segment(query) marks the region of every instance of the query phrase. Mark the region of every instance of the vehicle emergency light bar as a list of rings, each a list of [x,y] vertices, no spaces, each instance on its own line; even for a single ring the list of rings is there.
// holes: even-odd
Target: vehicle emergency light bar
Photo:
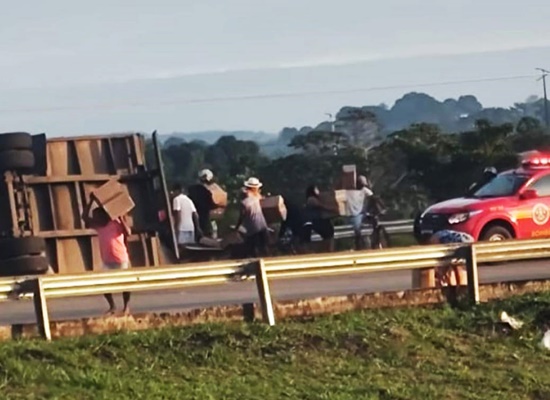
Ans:
[[[550,167],[550,158],[546,157],[534,157],[522,161],[522,165],[536,168],[537,167]]]

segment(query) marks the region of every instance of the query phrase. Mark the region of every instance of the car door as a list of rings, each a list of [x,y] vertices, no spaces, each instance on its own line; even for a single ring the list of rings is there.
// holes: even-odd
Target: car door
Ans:
[[[518,237],[523,238],[535,238],[550,237],[550,174],[536,178],[526,189],[531,189],[537,191],[537,197],[532,199],[519,200],[519,214],[517,220],[519,230]]]

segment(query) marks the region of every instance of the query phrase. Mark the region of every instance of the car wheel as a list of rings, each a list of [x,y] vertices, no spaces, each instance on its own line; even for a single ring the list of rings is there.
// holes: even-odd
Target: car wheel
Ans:
[[[34,275],[38,275],[45,274],[48,270],[49,263],[46,257],[38,255],[33,255],[29,256],[23,256],[0,261],[0,276],[11,276]]]
[[[46,248],[46,244],[44,239],[40,237],[21,237],[19,238],[8,238],[0,239],[0,260],[4,260],[29,255],[40,255]]]
[[[481,241],[500,241],[512,239],[513,237],[512,233],[506,228],[498,225],[494,225],[485,229],[480,238]]]
[[[33,168],[35,163],[34,153],[29,150],[5,150],[0,152],[0,171],[13,170],[28,170]]]
[[[0,134],[0,151],[13,150],[28,150],[32,149],[33,143],[32,137],[29,133],[23,132],[13,132],[11,133],[6,133]]]

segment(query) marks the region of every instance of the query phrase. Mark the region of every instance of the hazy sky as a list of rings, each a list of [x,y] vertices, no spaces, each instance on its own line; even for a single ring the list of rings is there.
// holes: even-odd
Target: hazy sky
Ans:
[[[132,130],[169,132],[217,129],[251,129],[275,132],[286,126],[314,124],[326,118],[324,113],[337,111],[342,105],[390,103],[408,91],[424,91],[440,98],[473,93],[487,106],[506,106],[542,91],[534,76],[534,67],[550,68],[550,0],[448,0],[388,0],[377,2],[361,0],[173,0],[96,0],[90,3],[71,0],[29,0],[3,4],[0,28],[0,130],[25,130],[52,134],[101,133]],[[501,81],[425,86],[444,82],[468,81],[494,77],[515,78]]]

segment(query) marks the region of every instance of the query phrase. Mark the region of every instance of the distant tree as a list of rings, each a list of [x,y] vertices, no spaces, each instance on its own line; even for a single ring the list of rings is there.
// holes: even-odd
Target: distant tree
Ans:
[[[396,207],[404,201],[402,195],[412,203],[408,208],[413,208],[426,201],[437,201],[463,195],[466,188],[475,180],[485,167],[492,165],[501,170],[514,167],[517,162],[517,156],[512,144],[513,126],[509,124],[493,125],[486,121],[478,121],[474,130],[458,134],[444,134],[437,125],[425,124],[416,124],[405,130],[399,131],[389,136],[386,142],[373,150],[372,163],[372,170],[380,176],[380,187],[383,192],[392,196],[390,202]]]
[[[205,166],[211,167],[220,181],[224,182],[229,190],[234,191],[241,187],[244,180],[248,177],[256,174],[261,166],[268,161],[266,157],[262,155],[258,144],[252,141],[248,141],[239,140],[232,136],[225,136],[220,138],[217,142],[206,149],[205,160]]]
[[[480,112],[483,108],[482,104],[478,100],[475,96],[471,95],[467,95],[458,97],[457,105],[461,114],[475,115]]]
[[[324,155],[337,154],[338,151],[349,146],[350,140],[346,134],[340,132],[324,131],[313,130],[304,135],[296,135],[291,141],[289,145],[291,147],[309,154],[318,155]]]
[[[352,107],[348,107],[342,109],[336,116],[335,126],[337,131],[341,132],[347,135],[351,144],[360,147],[370,146],[381,142],[383,138],[381,134],[381,127],[374,113],[360,108]]]
[[[462,133],[459,137],[462,149],[469,152],[478,157],[485,163],[491,164],[496,162],[498,158],[504,154],[513,153],[513,151],[509,137],[513,134],[514,130],[513,124],[507,123],[495,125],[486,120],[480,120],[476,122],[476,129],[472,131]]]
[[[542,126],[541,120],[531,117],[525,117],[520,120],[516,126],[515,133],[512,137],[512,146],[516,152],[522,152],[532,150],[541,150],[546,151],[550,150],[550,132]]]
[[[171,181],[177,181],[183,184],[187,185],[195,181],[197,172],[204,164],[204,160],[205,152],[207,147],[203,144],[195,142],[183,143],[178,145],[174,145],[167,148],[163,149],[163,156],[165,164],[170,167],[166,169],[166,177]]]
[[[279,142],[284,142],[288,143],[296,136],[300,134],[300,132],[298,129],[294,128],[284,127],[279,134],[278,139]]]
[[[180,137],[175,136],[171,136],[163,143],[163,147],[167,148],[172,146],[176,146],[182,144],[186,142],[186,140]]]
[[[531,117],[524,117],[516,124],[516,132],[521,135],[533,133],[538,133],[543,134],[544,130],[542,127],[541,121],[535,118]]]

